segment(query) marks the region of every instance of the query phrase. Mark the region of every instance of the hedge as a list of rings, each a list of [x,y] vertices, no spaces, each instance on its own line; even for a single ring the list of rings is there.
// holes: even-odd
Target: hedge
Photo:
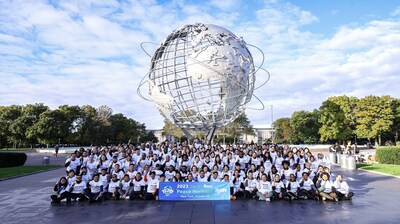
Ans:
[[[377,151],[376,152],[378,160],[379,163],[386,164],[395,164],[400,165],[400,147],[396,147],[394,146],[392,147],[379,147]]]
[[[0,167],[8,167],[23,166],[25,163],[27,159],[27,155],[25,153],[11,152],[0,152]]]

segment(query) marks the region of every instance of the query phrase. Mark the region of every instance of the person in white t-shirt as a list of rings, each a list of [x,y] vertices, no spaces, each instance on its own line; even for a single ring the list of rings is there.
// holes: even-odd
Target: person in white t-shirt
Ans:
[[[153,170],[150,174],[150,178],[147,179],[147,190],[145,196],[144,194],[144,199],[147,200],[155,200],[156,196],[157,185],[158,185],[159,180],[156,178],[155,177],[156,175],[154,171]]]
[[[98,202],[103,200],[103,184],[99,179],[99,175],[97,174],[95,174],[92,181],[89,182],[88,186],[90,191],[85,194],[88,199],[91,200],[88,202]]]
[[[350,192],[350,188],[346,181],[343,180],[343,176],[340,174],[338,174],[334,183],[333,184],[336,189],[336,193],[339,200],[351,200],[354,194],[353,192]]]
[[[308,173],[304,172],[303,171],[302,178],[299,183],[300,186],[299,197],[300,198],[307,200],[308,199],[315,199],[317,190],[312,180],[308,178]]]
[[[330,180],[330,176],[328,173],[324,172],[322,175],[321,180],[319,180],[316,184],[317,189],[318,187],[318,194],[322,199],[324,202],[327,198],[329,200],[333,200],[338,201],[337,196],[334,190],[332,181]]]
[[[285,191],[284,183],[281,180],[280,176],[278,175],[276,175],[272,181],[272,185],[273,197],[275,200],[282,199]]]
[[[137,172],[135,177],[131,182],[131,189],[132,189],[130,194],[130,198],[131,200],[136,199],[142,199],[145,192],[145,188],[146,184],[143,178],[142,177],[141,173]]]
[[[69,197],[75,200],[82,201],[85,199],[85,191],[87,188],[87,182],[82,179],[84,178],[80,175],[77,175],[76,178],[75,182],[70,186],[69,193],[70,191]]]
[[[245,185],[244,197],[247,198],[254,198],[256,194],[257,190],[256,185],[257,187],[257,181],[254,177],[253,179],[253,174],[250,170],[250,173],[249,171],[247,177],[244,181],[244,187]]]
[[[103,195],[105,195],[105,199],[119,200],[121,195],[120,195],[119,191],[120,185],[120,178],[118,178],[117,174],[113,174],[111,180],[108,185],[108,191]]]
[[[298,193],[299,189],[300,191],[300,186],[296,178],[295,174],[291,174],[289,179],[286,183],[286,191],[285,198],[289,199],[291,201],[295,199],[297,199]]]
[[[268,181],[267,180],[267,176],[268,175],[264,174],[261,176],[261,180],[257,183],[257,189],[258,189],[257,193],[256,193],[259,198],[259,200],[265,200],[266,202],[270,202],[270,201],[273,196],[272,187],[270,182]]]

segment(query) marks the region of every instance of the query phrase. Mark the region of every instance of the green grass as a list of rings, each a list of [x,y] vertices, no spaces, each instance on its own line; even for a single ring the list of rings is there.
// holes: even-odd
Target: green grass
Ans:
[[[61,166],[52,165],[48,165],[50,166],[26,166],[14,167],[0,168],[0,179],[2,179],[16,176],[26,174],[32,173],[40,171],[48,170],[56,168]]]
[[[400,165],[386,164],[375,164],[359,163],[361,164],[357,164],[357,168],[362,168],[362,169],[374,171],[382,173],[390,174],[398,176],[400,176]]]

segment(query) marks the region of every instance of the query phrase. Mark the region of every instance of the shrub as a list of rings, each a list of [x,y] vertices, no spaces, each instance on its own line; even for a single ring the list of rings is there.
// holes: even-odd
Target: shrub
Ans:
[[[8,167],[23,166],[25,163],[27,159],[27,155],[25,153],[21,153],[13,152],[14,153],[8,152],[1,152],[0,155],[0,167]]]
[[[378,158],[378,162],[384,164],[395,164],[400,165],[400,147],[396,147],[392,146],[394,147],[379,147],[376,153]]]

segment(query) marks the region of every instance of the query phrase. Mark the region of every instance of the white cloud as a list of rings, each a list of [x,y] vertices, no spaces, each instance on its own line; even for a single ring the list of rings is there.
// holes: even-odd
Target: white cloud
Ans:
[[[51,5],[46,1],[24,2],[12,1],[0,3],[0,104],[4,105],[42,102],[54,108],[61,104],[78,105],[89,104],[95,106],[106,105],[153,128],[162,126],[163,119],[153,105],[137,96],[136,89],[142,76],[147,73],[150,59],[140,49],[140,42],[149,41],[158,44],[173,30],[189,23],[199,22],[216,24],[227,28],[239,36],[243,36],[246,42],[256,45],[264,51],[266,58],[265,67],[271,72],[271,80],[267,85],[254,92],[264,103],[267,108],[263,111],[248,110],[247,113],[253,124],[270,123],[270,103],[274,108],[274,118],[289,116],[296,110],[318,108],[328,96],[344,94],[358,96],[387,94],[400,98],[398,87],[400,76],[400,22],[389,20],[372,21],[361,25],[351,25],[345,24],[331,37],[307,31],[306,25],[320,21],[315,15],[292,4],[278,1],[268,1],[262,7],[254,11],[248,9],[251,5],[236,8],[237,1],[211,1],[206,4],[178,1],[159,3],[155,1],[75,1],[61,1],[55,5]],[[262,83],[265,77],[261,73],[257,77],[257,84]],[[260,104],[254,99],[249,106],[258,108]],[[256,62],[260,62],[260,54],[251,49],[256,58]],[[150,44],[146,49],[155,49]]]

